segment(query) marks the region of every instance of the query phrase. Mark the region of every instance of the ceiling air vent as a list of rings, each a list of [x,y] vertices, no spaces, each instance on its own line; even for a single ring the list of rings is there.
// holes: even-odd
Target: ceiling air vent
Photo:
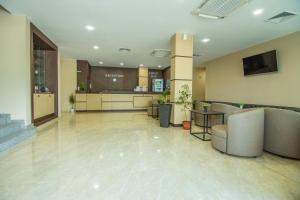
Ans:
[[[132,50],[128,48],[121,47],[120,49],[119,47],[119,52],[130,52]]]
[[[290,12],[285,11],[283,12],[278,14],[264,21],[277,24],[287,20],[293,17],[298,16],[294,13],[292,13]]]
[[[251,1],[252,0],[204,0],[203,2],[198,8],[193,11],[192,10],[192,14],[197,16],[209,19],[222,19],[230,15],[231,13],[245,4]]]
[[[170,50],[164,49],[155,49],[151,52],[151,56],[156,57],[163,58],[165,57],[169,57],[171,52]]]

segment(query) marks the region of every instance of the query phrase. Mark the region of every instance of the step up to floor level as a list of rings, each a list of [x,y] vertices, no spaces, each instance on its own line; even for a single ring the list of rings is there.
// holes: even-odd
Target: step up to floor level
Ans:
[[[0,125],[0,138],[10,134],[21,130],[22,129],[24,129],[24,121],[22,120],[11,120],[10,122],[4,125]]]
[[[11,119],[10,114],[0,114],[0,126],[3,125],[5,125],[11,122]]]
[[[0,152],[6,150],[23,141],[32,136],[36,133],[36,129],[32,126],[28,126],[26,128],[24,124],[24,120],[11,120],[11,115],[9,114],[1,114],[0,112]]]
[[[2,137],[0,137],[0,152],[3,151],[4,151],[25,140],[34,135],[35,135],[36,131],[36,129],[32,126],[28,126],[25,128],[23,128],[15,132],[9,134]]]

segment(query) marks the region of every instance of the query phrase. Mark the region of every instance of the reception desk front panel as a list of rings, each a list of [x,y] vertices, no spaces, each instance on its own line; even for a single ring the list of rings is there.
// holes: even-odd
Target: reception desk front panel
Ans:
[[[105,111],[128,110],[144,110],[148,108],[151,104],[153,100],[159,100],[159,94],[139,93],[134,93],[128,94],[124,93],[120,94],[100,93],[96,94],[96,93],[91,94],[91,93],[86,94],[84,93],[77,93],[76,96],[76,111]]]

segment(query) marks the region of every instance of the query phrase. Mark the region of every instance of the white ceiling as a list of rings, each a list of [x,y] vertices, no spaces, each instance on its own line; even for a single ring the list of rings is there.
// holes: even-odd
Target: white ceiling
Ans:
[[[152,68],[161,65],[165,67],[169,65],[169,58],[154,58],[150,54],[153,49],[170,49],[169,39],[175,32],[194,33],[194,52],[203,56],[194,59],[194,66],[198,66],[204,62],[256,44],[300,30],[300,15],[278,25],[264,22],[264,20],[284,11],[294,12],[300,14],[300,0],[253,0],[234,12],[227,18],[220,20],[208,20],[191,15],[191,11],[201,4],[202,0],[0,0],[0,4],[14,14],[26,15],[59,46],[63,57],[87,60],[93,65],[99,65],[98,61],[103,61],[105,66],[119,66],[119,62],[125,62],[124,67],[135,67],[141,63]],[[258,8],[264,8],[264,13],[259,16],[253,16],[252,11]],[[117,50],[121,47],[132,48],[132,53],[121,53]],[[85,25],[92,25],[96,28],[93,32],[89,32],[85,29]],[[199,41],[205,36],[212,40],[205,45]],[[99,50],[95,51],[92,45],[99,45]]]

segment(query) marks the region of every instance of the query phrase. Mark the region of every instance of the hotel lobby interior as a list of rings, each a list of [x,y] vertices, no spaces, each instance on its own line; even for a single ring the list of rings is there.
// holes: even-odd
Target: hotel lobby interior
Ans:
[[[300,200],[300,0],[110,0],[106,1],[92,0],[54,0],[50,1],[30,0],[0,0],[0,192],[0,200],[195,200]]]

